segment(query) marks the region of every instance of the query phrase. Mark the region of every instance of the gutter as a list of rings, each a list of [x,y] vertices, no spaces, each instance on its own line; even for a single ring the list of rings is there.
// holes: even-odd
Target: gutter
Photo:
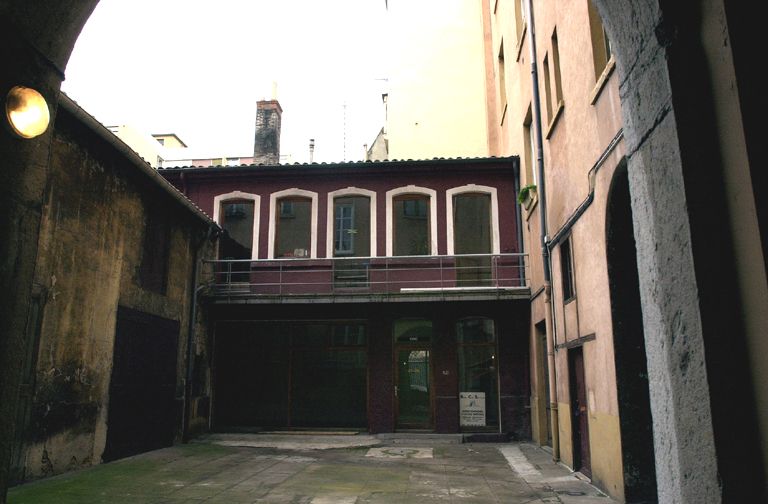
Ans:
[[[588,172],[589,188],[589,193],[583,202],[578,206],[552,238],[548,240],[547,245],[550,251],[564,239],[573,226],[590,206],[594,199],[595,181],[596,175],[602,165],[614,149],[623,138],[623,129],[619,129],[614,137],[598,159]]]
[[[197,217],[209,225],[217,226],[213,220],[198,207],[183,195],[133,150],[63,92],[59,96],[59,108],[64,110],[78,120],[100,138],[114,148],[130,162],[139,172],[150,180],[153,184],[166,193]]]

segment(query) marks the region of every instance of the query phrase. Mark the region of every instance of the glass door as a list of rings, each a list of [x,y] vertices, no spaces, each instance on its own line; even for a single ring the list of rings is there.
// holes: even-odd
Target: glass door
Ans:
[[[396,373],[397,381],[395,389],[397,409],[397,428],[418,428],[427,429],[432,427],[431,377],[430,372],[430,350],[423,347],[397,348],[397,368]]]

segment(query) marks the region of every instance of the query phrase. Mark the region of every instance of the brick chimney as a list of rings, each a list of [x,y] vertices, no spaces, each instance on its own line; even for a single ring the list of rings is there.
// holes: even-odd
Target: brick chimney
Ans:
[[[253,163],[257,164],[274,165],[279,164],[280,154],[280,140],[282,108],[277,100],[261,100],[257,102],[257,108],[255,132],[254,155]]]

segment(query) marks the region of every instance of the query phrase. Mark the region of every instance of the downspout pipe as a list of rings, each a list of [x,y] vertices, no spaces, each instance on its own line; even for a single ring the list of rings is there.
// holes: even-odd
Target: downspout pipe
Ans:
[[[188,327],[186,350],[186,370],[185,387],[183,407],[182,442],[187,443],[190,439],[190,420],[192,393],[192,386],[194,373],[193,358],[194,353],[193,351],[197,313],[197,302],[199,294],[203,287],[198,285],[198,265],[201,261],[200,254],[202,247],[206,241],[212,240],[218,238],[218,227],[210,224],[205,235],[201,240],[194,244],[194,253],[192,269],[192,295]]]
[[[551,267],[549,249],[548,245],[546,184],[544,171],[543,140],[537,59],[536,38],[533,5],[532,0],[528,0],[528,34],[531,58],[532,93],[533,103],[533,122],[535,131],[537,172],[540,226],[540,240],[543,268],[544,286],[545,324],[549,382],[550,412],[553,456],[554,461],[560,461],[559,426],[557,395],[557,380],[553,326]]]
[[[548,240],[547,245],[550,251],[561,242],[566,235],[594,201],[595,181],[597,173],[600,168],[623,137],[623,129],[620,129],[600,157],[588,172],[588,177],[589,191],[587,196],[557,232]]]

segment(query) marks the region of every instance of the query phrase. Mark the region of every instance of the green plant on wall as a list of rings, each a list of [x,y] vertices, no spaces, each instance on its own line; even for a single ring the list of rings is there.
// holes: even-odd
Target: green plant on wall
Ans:
[[[535,184],[529,184],[522,187],[519,192],[518,197],[518,202],[521,204],[526,204],[535,194],[537,189]]]

